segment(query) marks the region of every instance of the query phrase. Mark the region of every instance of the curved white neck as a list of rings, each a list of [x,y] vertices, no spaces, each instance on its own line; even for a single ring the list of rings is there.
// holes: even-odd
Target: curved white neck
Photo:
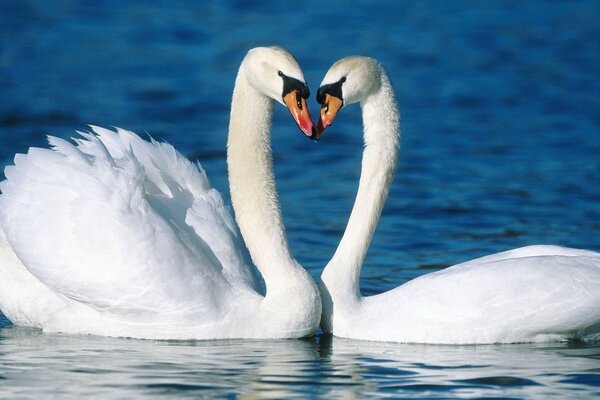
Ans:
[[[332,297],[339,299],[349,295],[349,300],[360,298],[359,283],[360,271],[386,199],[395,173],[399,143],[399,116],[392,87],[387,76],[382,70],[382,79],[380,90],[361,102],[364,130],[365,148],[363,154],[361,174],[356,199],[346,229],[333,257],[324,270],[321,279]]]
[[[300,268],[297,262],[291,256],[281,218],[279,204],[274,181],[270,140],[273,108],[273,101],[261,93],[246,81],[243,63],[237,75],[232,102],[227,152],[228,171],[232,202],[238,224],[253,261],[263,276],[269,293],[269,286],[281,279],[289,279],[289,271]]]

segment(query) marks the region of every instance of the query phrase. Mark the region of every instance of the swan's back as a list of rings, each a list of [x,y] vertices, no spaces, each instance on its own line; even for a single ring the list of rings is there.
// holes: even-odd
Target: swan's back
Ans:
[[[589,251],[550,246],[533,246],[487,256],[419,277],[389,292],[365,299],[369,310],[379,309],[389,317],[381,328],[380,336],[395,336],[395,341],[450,343],[483,343],[551,340],[571,338],[592,338],[600,335],[600,254]],[[377,318],[370,321],[371,333],[377,330]]]
[[[252,292],[258,286],[236,226],[219,193],[212,189],[203,170],[186,159],[168,144],[144,141],[133,133],[121,130],[114,132],[93,126],[95,134],[83,133],[76,146],[59,138],[49,138],[52,150],[31,148],[26,155],[16,155],[15,165],[6,168],[7,181],[0,183],[0,222],[11,247],[30,273],[54,293],[98,311],[129,320],[151,320],[157,316],[176,319],[182,316],[196,314],[208,321],[216,319],[224,306],[231,301],[227,297],[233,290]]]

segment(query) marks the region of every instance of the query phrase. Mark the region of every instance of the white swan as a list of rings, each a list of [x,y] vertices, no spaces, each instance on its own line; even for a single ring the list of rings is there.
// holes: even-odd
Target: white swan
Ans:
[[[288,52],[279,48],[257,48],[249,51],[240,66],[233,94],[227,156],[232,202],[240,229],[253,260],[265,280],[266,295],[262,296],[237,228],[219,193],[211,187],[203,170],[190,162],[168,144],[144,141],[131,132],[119,129],[115,132],[96,127],[73,144],[54,137],[48,138],[53,150],[32,148],[26,155],[16,155],[15,165],[6,168],[7,180],[0,185],[0,309],[15,324],[39,327],[47,331],[142,338],[175,339],[256,338],[295,338],[313,334],[319,325],[321,306],[319,292],[315,282],[290,254],[273,179],[270,134],[274,100],[287,105],[301,129],[309,136],[314,136],[313,124],[306,106],[308,91],[300,67]]]
[[[336,62],[327,73],[318,92],[317,99],[322,105],[319,131],[329,126],[339,109],[344,105],[359,102],[362,108],[365,146],[358,192],[346,230],[334,255],[322,273],[320,285],[323,302],[322,329],[339,337],[382,341],[436,343],[485,343],[557,340],[572,338],[600,338],[600,253],[552,246],[530,246],[484,257],[419,277],[390,291],[374,296],[362,297],[359,288],[360,270],[395,172],[399,142],[399,116],[393,91],[385,71],[375,60],[363,57],[349,57]]]

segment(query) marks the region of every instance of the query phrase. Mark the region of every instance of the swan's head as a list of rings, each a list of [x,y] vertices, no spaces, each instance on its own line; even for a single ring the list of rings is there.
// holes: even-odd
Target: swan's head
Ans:
[[[317,138],[326,128],[331,125],[336,115],[343,106],[363,101],[379,90],[381,83],[382,68],[378,62],[372,58],[360,56],[351,56],[342,59],[333,64],[326,74],[317,92],[317,100],[321,106],[320,118],[317,127]]]
[[[295,58],[285,49],[278,47],[257,47],[248,52],[243,63],[245,76],[248,82],[259,91],[268,97],[286,106],[302,132],[310,138],[316,139],[316,129],[307,107],[306,100],[310,94],[301,69]]]

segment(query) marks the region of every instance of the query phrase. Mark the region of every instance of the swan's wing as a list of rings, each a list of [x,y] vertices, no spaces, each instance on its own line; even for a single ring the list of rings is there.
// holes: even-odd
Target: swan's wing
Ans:
[[[50,138],[53,150],[31,148],[27,154],[15,156],[15,165],[6,168],[7,181],[0,183],[0,222],[13,249],[34,276],[56,293],[102,310],[117,310],[137,315],[146,313],[177,314],[189,312],[201,312],[218,319],[219,302],[233,285],[226,278],[223,265],[209,244],[222,234],[217,232],[206,240],[196,232],[196,226],[187,225],[189,210],[197,214],[210,209],[215,215],[203,218],[215,224],[221,209],[220,197],[208,188],[208,182],[199,170],[186,169],[184,179],[205,197],[173,184],[169,170],[159,171],[160,179],[147,172],[143,163],[150,161],[137,158],[132,144],[128,150],[112,147],[114,143],[88,135],[75,146],[58,138]],[[152,144],[157,153],[172,150]],[[164,158],[181,156],[173,150]],[[169,190],[182,192],[169,194],[161,184],[168,185]],[[201,217],[189,217],[198,222]],[[145,150],[137,149],[137,156]]]
[[[395,318],[404,322],[404,327],[395,327],[409,332],[419,341],[445,342],[449,343],[529,341],[546,336],[574,336],[586,334],[600,330],[600,254],[588,251],[548,247],[514,252],[517,256],[497,255],[461,264],[436,272],[419,277],[389,292],[374,297],[374,303],[387,315],[398,314]]]
[[[199,163],[193,164],[171,145],[153,140],[149,143],[132,132],[117,128],[117,133],[97,126],[91,127],[112,157],[117,160],[117,165],[130,150],[143,168],[147,178],[144,184],[148,198],[159,212],[163,212],[165,218],[171,218],[183,210],[187,210],[186,215],[176,215],[185,219],[184,223],[192,227],[198,236],[206,242],[222,265],[225,277],[231,282],[257,289],[259,285],[259,273],[252,263],[238,228],[233,219],[231,211],[227,208],[220,193],[211,187],[205,172]],[[79,140],[80,146],[89,146],[93,139],[86,135],[90,140]],[[91,146],[92,154],[97,146]]]
[[[509,250],[489,255],[458,264],[454,268],[461,266],[478,265],[482,265],[488,263],[505,260],[514,260],[522,258],[545,256],[562,256],[567,257],[586,256],[597,257],[599,254],[592,251],[586,250],[569,248],[551,245],[533,245]]]

